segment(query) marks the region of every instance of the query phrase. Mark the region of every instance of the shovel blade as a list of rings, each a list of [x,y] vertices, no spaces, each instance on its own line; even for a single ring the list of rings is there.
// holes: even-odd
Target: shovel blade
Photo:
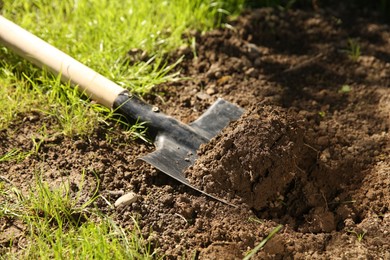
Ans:
[[[155,139],[156,150],[153,152],[141,158],[141,159],[150,164],[162,172],[184,184],[189,186],[194,189],[204,193],[204,192],[191,185],[185,175],[185,170],[194,163],[197,158],[197,150],[201,144],[207,142],[224,129],[230,122],[238,119],[243,114],[244,110],[233,104],[222,99],[218,99],[200,118],[188,125],[183,125],[180,138],[173,136],[168,132],[160,132]],[[193,141],[189,146],[187,142],[183,142],[180,140],[194,140],[194,134],[200,137],[196,139],[201,141],[194,143]],[[174,127],[181,127],[180,124]]]

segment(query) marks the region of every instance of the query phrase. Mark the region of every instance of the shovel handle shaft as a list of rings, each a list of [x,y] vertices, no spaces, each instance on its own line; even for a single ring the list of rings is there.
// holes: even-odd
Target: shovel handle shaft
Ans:
[[[48,43],[0,15],[0,42],[17,53],[22,57],[41,67],[45,67],[54,73],[60,74],[63,81],[70,81],[82,91],[90,98],[103,105],[109,108],[113,107],[114,102],[118,95],[127,91],[115,83],[61,51]]]

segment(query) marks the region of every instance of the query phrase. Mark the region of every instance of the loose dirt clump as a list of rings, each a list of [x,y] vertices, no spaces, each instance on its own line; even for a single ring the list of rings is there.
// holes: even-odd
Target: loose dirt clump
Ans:
[[[291,114],[286,113],[283,109],[276,107],[259,105],[249,110],[242,118],[225,129],[222,134],[215,138],[209,143],[203,146],[198,153],[199,158],[194,165],[188,172],[188,178],[208,193],[215,194],[223,198],[238,198],[249,207],[255,210],[260,210],[266,207],[275,207],[283,201],[283,196],[292,181],[300,173],[299,165],[301,160],[306,157],[302,154],[308,149],[304,145],[303,135],[304,131],[304,122]]]

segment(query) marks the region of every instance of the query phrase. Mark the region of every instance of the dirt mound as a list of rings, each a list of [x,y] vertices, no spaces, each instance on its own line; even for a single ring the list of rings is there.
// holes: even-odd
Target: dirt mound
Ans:
[[[210,143],[203,145],[198,154],[199,158],[196,163],[188,172],[188,178],[198,186],[203,188],[207,193],[216,194],[221,197],[230,199],[238,197],[243,203],[256,210],[260,210],[266,207],[273,207],[283,201],[283,196],[292,180],[299,174],[299,166],[303,153],[308,149],[304,146],[303,135],[304,129],[303,120],[299,120],[291,114],[286,113],[283,108],[259,105],[249,110],[242,118],[225,129],[222,134],[215,138]]]

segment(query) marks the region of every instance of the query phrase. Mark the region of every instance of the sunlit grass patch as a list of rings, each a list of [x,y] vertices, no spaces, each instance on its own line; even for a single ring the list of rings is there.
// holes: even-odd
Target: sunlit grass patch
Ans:
[[[103,215],[93,207],[94,200],[99,197],[96,192],[92,192],[89,198],[85,199],[85,191],[81,182],[79,192],[71,191],[67,183],[55,188],[51,187],[38,176],[35,183],[27,195],[13,187],[0,182],[0,193],[2,197],[0,201],[0,217],[13,221],[20,221],[24,226],[24,236],[27,242],[20,245],[24,248],[14,252],[10,250],[15,242],[10,238],[9,250],[2,248],[2,252],[9,259],[99,259],[151,259],[154,254],[150,246],[142,236],[135,220],[132,230],[125,230],[118,226],[109,218]]]
[[[4,61],[0,61],[0,129],[6,128],[11,120],[12,120],[16,117],[18,113],[22,113],[31,110],[32,107],[36,107],[41,105],[42,97],[36,92],[31,90],[28,82],[17,77],[14,72],[15,68],[17,64],[14,66],[10,64],[5,63]]]
[[[149,92],[154,86],[169,81],[176,80],[180,73],[171,71],[177,63],[169,64],[164,60],[164,54],[173,50],[188,41],[184,35],[192,29],[206,30],[218,25],[229,10],[238,11],[243,4],[244,0],[217,1],[205,0],[145,1],[137,0],[119,1],[97,0],[73,0],[57,1],[39,0],[33,1],[20,0],[4,2],[2,14],[9,19],[105,76],[133,92],[143,94]],[[31,109],[38,109],[53,114],[53,107],[64,133],[69,134],[88,133],[99,119],[99,115],[95,116],[93,108],[84,100],[77,97],[78,93],[73,95],[69,85],[59,83],[55,75],[51,76],[44,70],[38,70],[32,65],[13,54],[5,48],[0,48],[0,55],[3,59],[0,68],[11,72],[6,71],[1,74],[0,84],[4,86],[9,98],[17,101],[22,106],[10,106],[6,109],[0,106],[0,127],[4,127],[12,119],[13,115]],[[148,52],[148,60],[129,64],[128,51],[134,48]],[[43,96],[60,90],[67,93],[57,98],[48,99]],[[63,103],[62,96],[70,97],[65,107],[58,109]],[[28,90],[27,96],[19,95],[20,90]],[[3,99],[2,103],[7,105],[7,100]],[[56,111],[64,113],[61,117]],[[9,88],[11,79],[13,88]]]

